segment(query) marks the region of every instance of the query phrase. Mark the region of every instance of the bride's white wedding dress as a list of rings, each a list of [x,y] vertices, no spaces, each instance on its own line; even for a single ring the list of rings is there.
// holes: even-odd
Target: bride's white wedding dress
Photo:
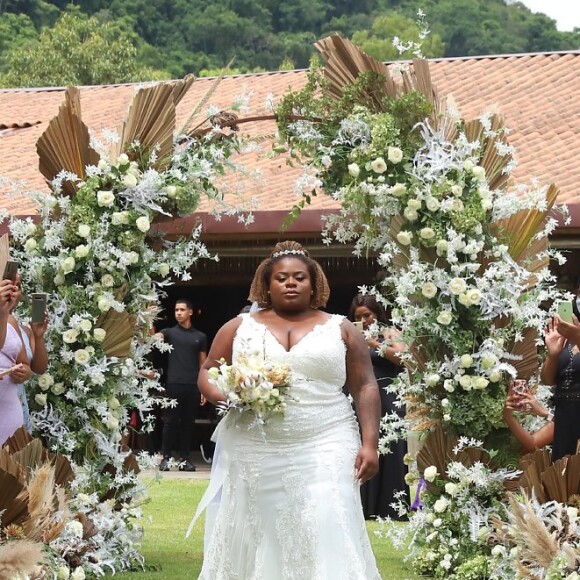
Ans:
[[[341,336],[342,316],[333,315],[324,323],[317,326],[287,352],[267,327],[245,313],[233,343],[233,361],[243,351],[254,350],[265,353],[270,360],[290,364],[295,379],[291,392],[300,400],[289,401],[284,417],[270,418],[264,427],[251,427],[251,420],[246,413],[230,412],[218,426],[216,458],[208,494],[219,498],[208,507],[204,560],[200,578],[207,580],[355,580],[380,579],[367,534],[361,504],[359,487],[355,479],[354,464],[360,445],[359,429],[350,404],[342,391],[346,376],[345,361],[346,347]]]

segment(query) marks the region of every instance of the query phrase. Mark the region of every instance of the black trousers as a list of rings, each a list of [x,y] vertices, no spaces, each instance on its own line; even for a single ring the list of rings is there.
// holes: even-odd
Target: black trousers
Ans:
[[[179,449],[180,459],[187,459],[191,451],[194,423],[199,413],[201,399],[197,384],[166,384],[167,397],[177,400],[177,406],[165,408],[165,416],[162,441],[162,452],[164,457],[170,457],[172,450]]]

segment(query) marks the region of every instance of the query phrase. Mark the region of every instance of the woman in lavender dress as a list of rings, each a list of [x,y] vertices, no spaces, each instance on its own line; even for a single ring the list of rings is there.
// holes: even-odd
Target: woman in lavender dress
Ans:
[[[18,295],[18,288],[11,280],[2,280],[0,284],[0,376],[0,426],[0,447],[23,423],[23,415],[22,406],[17,391],[18,385],[29,377],[31,372],[19,331],[14,325],[9,322],[10,314]]]

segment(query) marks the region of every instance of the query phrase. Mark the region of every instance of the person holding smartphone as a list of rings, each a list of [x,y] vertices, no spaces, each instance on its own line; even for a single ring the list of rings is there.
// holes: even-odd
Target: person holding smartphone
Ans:
[[[22,406],[17,393],[18,385],[30,376],[31,370],[21,338],[15,323],[10,320],[10,314],[17,301],[19,290],[15,280],[5,279],[0,282],[0,447],[23,423],[23,413]]]
[[[512,381],[507,393],[503,414],[504,419],[508,427],[521,445],[525,452],[532,452],[545,446],[553,443],[554,437],[554,414],[541,404],[527,386],[525,381]],[[547,423],[538,430],[532,433],[526,430],[516,418],[513,412],[522,412],[534,414],[547,420]]]
[[[545,343],[547,354],[541,369],[541,379],[544,384],[554,387],[553,395],[554,407],[554,435],[551,460],[555,461],[567,455],[576,453],[577,448],[580,437],[580,389],[580,324],[577,317],[573,315],[571,322],[566,322],[558,314],[548,323],[545,333]]]

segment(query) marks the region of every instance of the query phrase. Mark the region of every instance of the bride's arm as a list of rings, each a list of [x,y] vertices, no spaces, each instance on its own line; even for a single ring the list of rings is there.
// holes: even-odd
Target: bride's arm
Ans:
[[[368,347],[360,331],[356,329],[350,321],[345,320],[342,325],[343,338],[347,347],[346,360],[347,382],[349,391],[353,397],[361,429],[362,441],[362,446],[357,456],[355,467],[357,471],[357,477],[363,482],[373,477],[378,471],[378,440],[381,402],[378,385],[373,371]]]
[[[210,368],[219,366],[219,360],[223,358],[229,364],[231,364],[233,340],[241,321],[240,317],[231,320],[221,327],[214,339],[206,359],[199,372],[198,379],[198,387],[202,395],[211,403],[215,404],[225,399],[220,390],[209,382],[208,371]]]

